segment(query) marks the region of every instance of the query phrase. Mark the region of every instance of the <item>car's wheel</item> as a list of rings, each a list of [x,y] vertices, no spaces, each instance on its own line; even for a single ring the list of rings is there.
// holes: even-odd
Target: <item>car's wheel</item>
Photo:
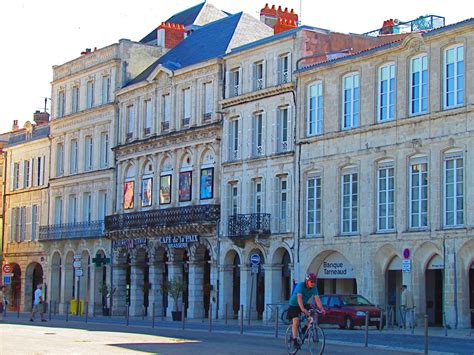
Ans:
[[[348,315],[345,319],[345,328],[352,330],[353,328],[354,327],[352,318],[349,316]]]

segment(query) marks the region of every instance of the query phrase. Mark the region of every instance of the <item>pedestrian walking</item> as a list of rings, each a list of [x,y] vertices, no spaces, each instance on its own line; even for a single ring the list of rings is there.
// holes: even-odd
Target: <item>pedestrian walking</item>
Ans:
[[[414,327],[414,300],[412,292],[408,289],[406,285],[402,285],[401,289],[401,293],[400,308],[402,316],[402,326],[406,329],[407,322],[410,328]]]
[[[6,309],[7,301],[5,295],[5,286],[1,285],[0,286],[0,321],[3,321],[4,314]]]
[[[33,322],[35,314],[38,312],[40,313],[40,317],[42,322],[46,322],[46,320],[44,317],[44,301],[42,293],[42,284],[38,284],[36,289],[34,293],[34,297],[33,306],[30,316],[30,321]]]

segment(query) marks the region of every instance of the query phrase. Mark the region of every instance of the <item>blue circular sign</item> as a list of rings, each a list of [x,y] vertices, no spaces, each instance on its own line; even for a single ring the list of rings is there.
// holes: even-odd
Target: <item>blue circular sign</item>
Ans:
[[[250,258],[250,262],[254,265],[259,265],[260,261],[260,256],[258,254],[254,253],[255,254],[251,254]]]

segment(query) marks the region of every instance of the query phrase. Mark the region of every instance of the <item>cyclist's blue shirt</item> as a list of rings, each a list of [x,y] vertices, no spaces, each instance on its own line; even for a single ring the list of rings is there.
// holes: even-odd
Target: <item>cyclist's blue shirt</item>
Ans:
[[[289,305],[292,306],[298,306],[297,294],[301,292],[302,296],[303,305],[308,305],[311,300],[314,296],[318,296],[319,295],[318,290],[316,285],[315,285],[311,288],[307,288],[304,281],[300,283],[298,283],[294,289],[289,301]]]

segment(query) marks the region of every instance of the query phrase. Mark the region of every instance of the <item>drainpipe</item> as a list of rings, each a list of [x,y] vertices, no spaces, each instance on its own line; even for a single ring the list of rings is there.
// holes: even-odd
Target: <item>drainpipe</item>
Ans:
[[[4,157],[3,178],[3,185],[2,206],[2,229],[1,240],[0,261],[0,265],[3,265],[4,257],[5,233],[5,222],[6,212],[5,214],[6,208],[6,177],[8,160],[6,152],[1,152]],[[3,276],[3,273],[1,269],[0,272],[0,276]],[[3,277],[1,281],[3,284]]]
[[[456,254],[456,249],[455,240],[453,241],[454,245],[454,262],[453,266],[454,270],[454,300],[455,320],[455,329],[457,329],[458,325],[458,304],[457,285],[457,273]]]

